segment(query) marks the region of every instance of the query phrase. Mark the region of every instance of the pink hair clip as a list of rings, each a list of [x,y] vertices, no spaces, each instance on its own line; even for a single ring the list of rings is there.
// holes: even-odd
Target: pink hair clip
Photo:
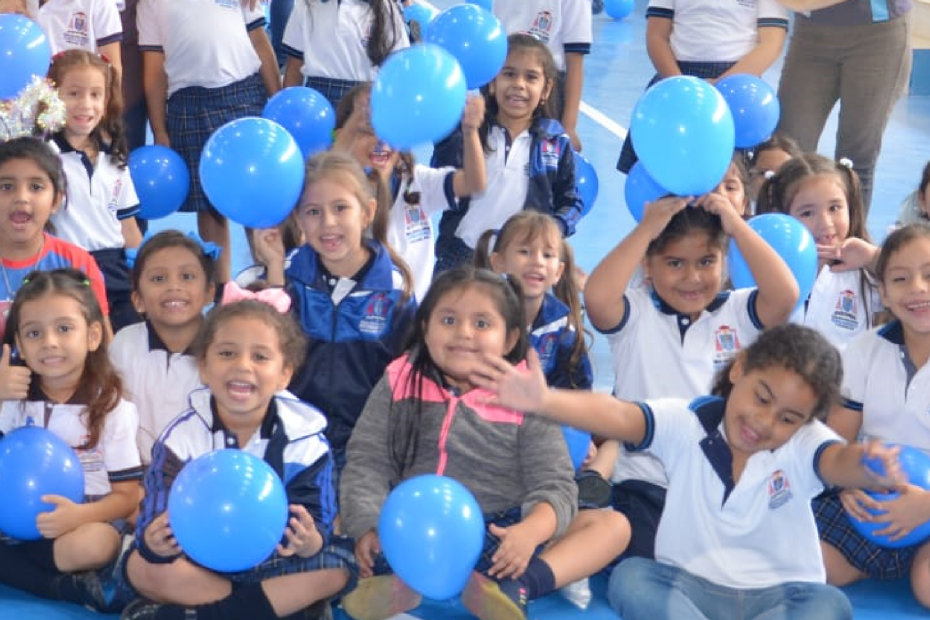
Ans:
[[[282,288],[270,288],[255,292],[239,287],[234,281],[230,281],[225,284],[221,301],[221,305],[232,303],[245,300],[255,300],[270,305],[280,313],[284,314],[289,310],[291,303],[290,297]]]

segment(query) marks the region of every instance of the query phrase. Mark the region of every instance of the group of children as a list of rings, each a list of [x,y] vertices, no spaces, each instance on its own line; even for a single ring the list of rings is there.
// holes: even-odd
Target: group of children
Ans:
[[[433,169],[379,141],[370,124],[370,73],[390,51],[409,43],[395,3],[345,1],[302,5],[285,32],[285,85],[310,80],[338,105],[333,150],[310,157],[301,196],[286,223],[249,234],[258,267],[249,271],[245,290],[230,282],[228,230],[193,178],[190,206],[198,212],[201,233],[228,251],[176,230],[141,238],[120,116],[119,65],[93,51],[69,50],[55,56],[50,72],[65,106],[64,126],[47,143],[27,136],[0,144],[0,267],[6,308],[0,374],[0,433],[31,423],[57,432],[78,451],[86,473],[84,504],[57,498],[37,522],[42,540],[0,542],[0,583],[140,620],[325,617],[333,597],[357,620],[378,620],[417,606],[420,596],[395,575],[380,552],[377,525],[381,505],[394,486],[412,476],[435,472],[460,480],[476,496],[487,523],[484,550],[461,600],[481,620],[524,620],[528,601],[580,581],[617,561],[607,594],[624,619],[758,617],[777,609],[790,618],[851,618],[849,603],[831,584],[910,574],[917,599],[930,607],[930,545],[884,550],[855,532],[845,519],[875,505],[858,487],[894,486],[902,493],[888,507],[886,532],[900,537],[929,517],[924,490],[903,484],[894,451],[873,439],[930,447],[922,416],[928,405],[922,377],[930,352],[930,227],[905,225],[877,248],[869,239],[858,180],[848,165],[799,151],[778,136],[755,149],[748,168],[738,154],[716,190],[702,196],[664,197],[646,205],[640,222],[583,281],[567,241],[583,212],[574,181],[573,134],[556,119],[572,118],[573,79],[565,77],[565,109],[557,113],[558,65],[539,35],[512,34],[502,72],[466,105],[460,129],[436,148]],[[258,108],[282,84],[258,9],[243,2],[140,1],[139,18],[150,118],[156,142],[177,148],[195,171],[200,150],[213,128]],[[173,537],[166,499],[183,463],[214,449],[243,449],[268,461],[285,483],[291,515],[280,545],[266,561],[242,573],[215,573],[189,560]],[[815,289],[803,300],[789,267],[745,221],[753,213],[782,212],[802,220],[816,240],[819,260]],[[611,344],[615,394],[593,393],[584,317]],[[322,71],[339,66],[308,36],[323,29],[346,32],[345,48],[325,52],[367,67],[366,75]],[[675,11],[656,8],[649,25],[656,57],[686,49],[668,27]],[[576,472],[560,427],[543,418],[592,431],[596,440]],[[728,290],[725,256],[732,239],[756,280],[753,289]],[[763,62],[784,37],[778,19],[744,58]],[[562,40],[569,76],[584,43]],[[712,76],[743,65],[736,47]],[[861,465],[865,456],[885,462],[883,478]],[[429,216],[444,211],[437,240]],[[916,202],[926,204],[927,171]]]

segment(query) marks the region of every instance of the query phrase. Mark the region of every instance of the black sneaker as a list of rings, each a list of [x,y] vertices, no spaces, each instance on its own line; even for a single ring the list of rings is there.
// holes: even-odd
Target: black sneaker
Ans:
[[[329,600],[325,599],[311,605],[304,610],[302,616],[302,620],[333,620],[332,606]]]
[[[527,620],[527,594],[526,590],[519,581],[511,580],[497,582],[477,572],[473,572],[461,596],[462,605],[480,620]]]
[[[81,605],[93,611],[105,611],[108,606],[108,602],[104,594],[100,577],[97,571],[84,571],[80,572],[63,574],[55,578],[55,588],[60,599]]]
[[[121,613],[120,620],[154,620],[155,617],[162,604],[143,598],[137,598],[128,604]]]
[[[611,505],[612,489],[611,483],[602,477],[600,473],[592,470],[585,470],[578,473],[575,478],[576,484],[578,488],[578,506],[582,509],[587,509],[604,508]]]
[[[596,15],[601,13],[604,8],[604,4],[603,0],[592,0],[592,14]]]

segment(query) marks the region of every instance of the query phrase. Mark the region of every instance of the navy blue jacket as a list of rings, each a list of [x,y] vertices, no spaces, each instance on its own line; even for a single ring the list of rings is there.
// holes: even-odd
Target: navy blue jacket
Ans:
[[[530,329],[529,338],[530,344],[538,353],[541,365],[549,386],[567,389],[591,389],[593,382],[593,372],[587,354],[582,355],[575,369],[568,368],[573,346],[577,339],[584,336],[568,326],[569,307],[551,293],[547,293],[540,309]]]

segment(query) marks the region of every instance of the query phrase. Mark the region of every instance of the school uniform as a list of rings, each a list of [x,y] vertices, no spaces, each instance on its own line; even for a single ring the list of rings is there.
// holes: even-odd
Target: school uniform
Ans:
[[[373,81],[377,70],[366,53],[373,20],[371,3],[367,0],[335,0],[312,3],[296,1],[282,36],[284,55],[302,61],[301,73],[306,77],[306,85],[322,93],[335,108],[345,93],[360,82]],[[385,25],[386,35],[392,43],[388,47],[393,52],[410,46],[402,11],[393,0],[385,0],[384,3],[390,12],[390,22]]]
[[[863,441],[873,439],[909,445],[930,453],[930,422],[926,415],[930,408],[930,364],[916,369],[907,352],[901,322],[896,320],[876,329],[860,334],[848,346],[843,354],[844,374],[842,392],[844,407],[862,413],[861,437]],[[821,539],[839,550],[852,566],[874,578],[895,580],[908,574],[919,545],[897,549],[883,548],[868,540],[853,529],[845,510],[835,495],[814,503]]]
[[[69,49],[80,49],[95,53],[103,46],[122,40],[123,32],[117,4],[112,0],[49,0],[38,7],[37,12],[33,12],[36,21],[45,33],[53,55]]]
[[[151,460],[152,447],[164,428],[179,414],[189,409],[189,394],[203,385],[200,379],[197,359],[187,351],[176,353],[170,352],[150,323],[146,322],[129,326],[116,333],[109,348],[110,359],[123,381],[124,393],[127,399],[136,404],[139,412],[139,425],[136,441],[142,462],[147,465]]]
[[[867,279],[864,291],[862,281],[862,271],[834,272],[828,266],[824,266],[816,278],[813,288],[805,304],[796,309],[789,322],[808,326],[815,329],[842,352],[851,340],[872,327],[873,314],[883,308],[877,288]]]
[[[140,51],[163,53],[168,95],[166,122],[172,148],[182,156],[190,172],[190,193],[181,211],[205,211],[212,209],[200,183],[199,160],[206,141],[218,128],[238,118],[261,115],[267,96],[260,74],[261,61],[249,38],[249,31],[265,27],[265,18],[261,4],[252,10],[240,3],[228,0],[140,0],[137,11]]]
[[[528,336],[530,345],[536,350],[548,385],[557,388],[589,390],[593,383],[593,373],[587,353],[583,354],[578,361],[576,368],[568,368],[573,347],[580,336],[568,323],[569,307],[551,293],[545,293],[542,305],[529,330]]]
[[[57,134],[49,144],[58,152],[68,182],[66,204],[50,217],[57,236],[86,250],[93,256],[104,276],[112,323],[115,331],[140,319],[131,302],[131,277],[124,251],[125,242],[120,221],[135,217],[139,210],[139,201],[127,166],[120,166],[110,158],[110,144],[99,143],[100,151],[95,163],[91,161],[84,152],[76,149],[68,143],[63,134]]]

